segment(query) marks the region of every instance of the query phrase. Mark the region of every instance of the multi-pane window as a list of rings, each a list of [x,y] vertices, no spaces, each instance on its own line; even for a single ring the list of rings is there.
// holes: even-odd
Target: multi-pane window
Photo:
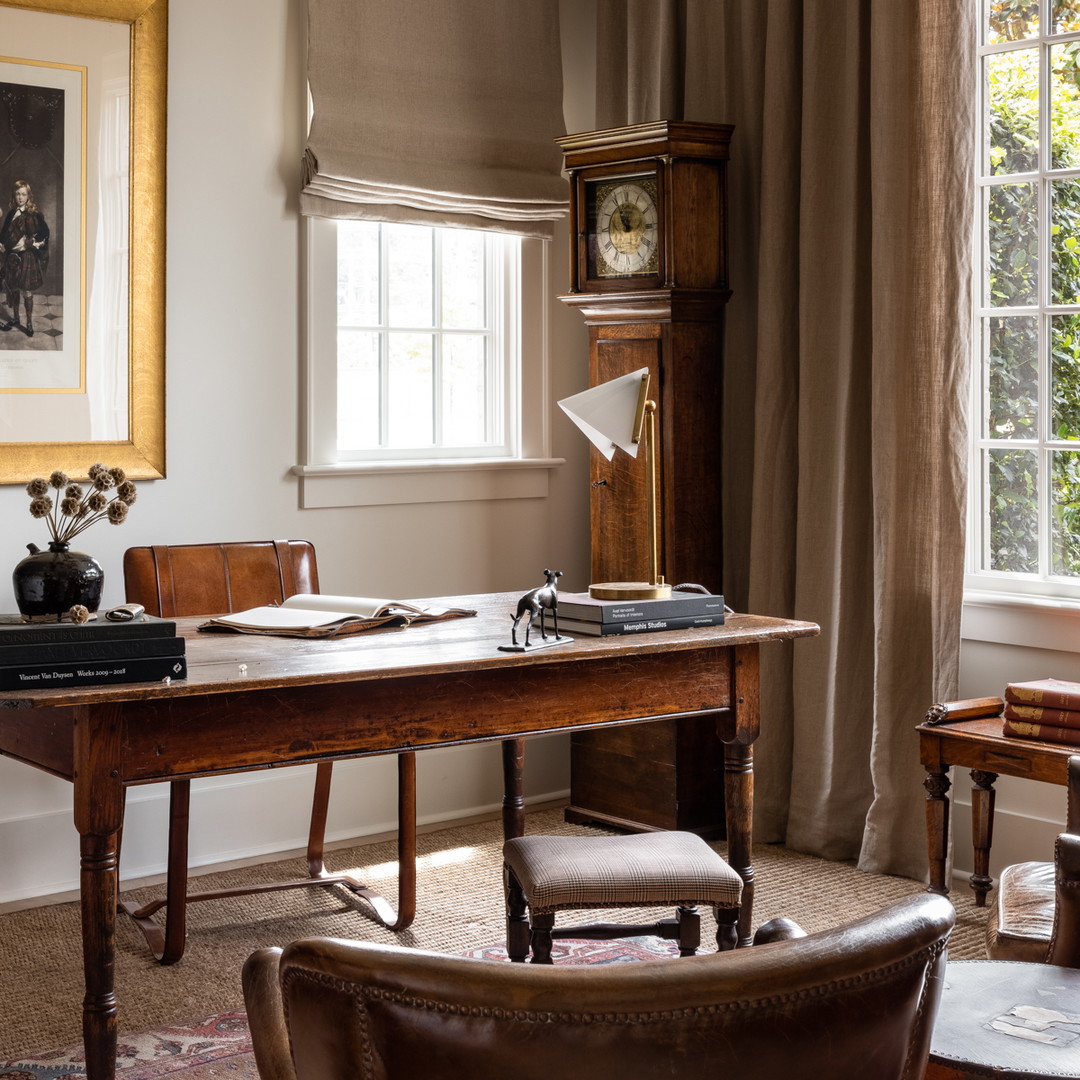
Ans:
[[[510,455],[512,451],[514,410],[508,407],[515,374],[511,309],[513,273],[520,241],[493,233],[363,221],[337,222],[337,461]]]
[[[1080,584],[1080,0],[984,0],[980,60],[982,136],[978,164],[978,276],[976,282],[977,401],[972,421],[974,438],[972,571],[1021,588],[1067,592]]]

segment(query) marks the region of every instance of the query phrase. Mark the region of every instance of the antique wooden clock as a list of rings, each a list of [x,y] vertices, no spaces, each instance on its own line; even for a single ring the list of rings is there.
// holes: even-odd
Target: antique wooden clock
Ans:
[[[589,385],[648,366],[659,419],[659,539],[661,572],[669,583],[695,582],[722,593],[721,490],[720,461],[724,308],[729,296],[726,248],[726,174],[731,126],[707,123],[662,121],[559,138],[570,186],[571,239],[569,292],[559,299],[582,312],[589,330]],[[680,828],[718,835],[724,827],[720,796],[723,763],[712,720],[662,722],[573,735],[570,820],[594,820],[634,828]],[[610,462],[593,449],[590,468],[591,580],[635,580],[649,559],[644,473],[638,461],[618,453]]]

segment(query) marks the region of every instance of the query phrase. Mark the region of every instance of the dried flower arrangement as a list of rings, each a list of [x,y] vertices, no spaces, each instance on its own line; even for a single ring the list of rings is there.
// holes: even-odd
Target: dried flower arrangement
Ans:
[[[103,519],[115,525],[121,524],[126,518],[130,506],[136,501],[137,489],[120,468],[108,468],[101,464],[93,464],[88,471],[90,490],[86,492],[81,484],[69,481],[68,475],[60,471],[54,471],[47,480],[39,477],[31,480],[26,489],[31,498],[30,511],[32,517],[45,520],[54,543],[66,543],[90,526]],[[57,496],[55,502],[49,488],[63,492],[63,497]]]

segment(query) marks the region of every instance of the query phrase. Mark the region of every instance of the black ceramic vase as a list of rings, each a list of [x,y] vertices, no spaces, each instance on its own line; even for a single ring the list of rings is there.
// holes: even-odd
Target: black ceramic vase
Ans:
[[[103,588],[103,569],[96,560],[82,552],[70,551],[68,542],[50,541],[48,551],[40,551],[35,544],[27,544],[31,554],[20,561],[13,572],[13,586],[17,605],[21,614],[30,617],[52,616],[59,622],[73,605],[84,605],[91,614],[98,610]]]

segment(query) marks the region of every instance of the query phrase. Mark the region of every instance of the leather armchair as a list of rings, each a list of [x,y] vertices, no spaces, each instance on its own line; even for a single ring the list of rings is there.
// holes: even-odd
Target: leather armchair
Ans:
[[[943,897],[922,894],[849,925],[802,938],[694,957],[598,966],[542,966],[501,963],[336,939],[314,938],[252,954],[243,969],[244,988],[257,1065],[262,1080],[369,1080],[552,1080],[624,1080],[640,1078],[783,1080],[922,1080],[939,998],[947,938],[956,913]]]
[[[996,900],[988,921],[987,936],[987,954],[990,959],[1049,963],[1060,966],[1080,967],[1080,754],[1069,758],[1066,831],[1057,837],[1054,862],[1028,862],[1011,865],[1000,875]]]

